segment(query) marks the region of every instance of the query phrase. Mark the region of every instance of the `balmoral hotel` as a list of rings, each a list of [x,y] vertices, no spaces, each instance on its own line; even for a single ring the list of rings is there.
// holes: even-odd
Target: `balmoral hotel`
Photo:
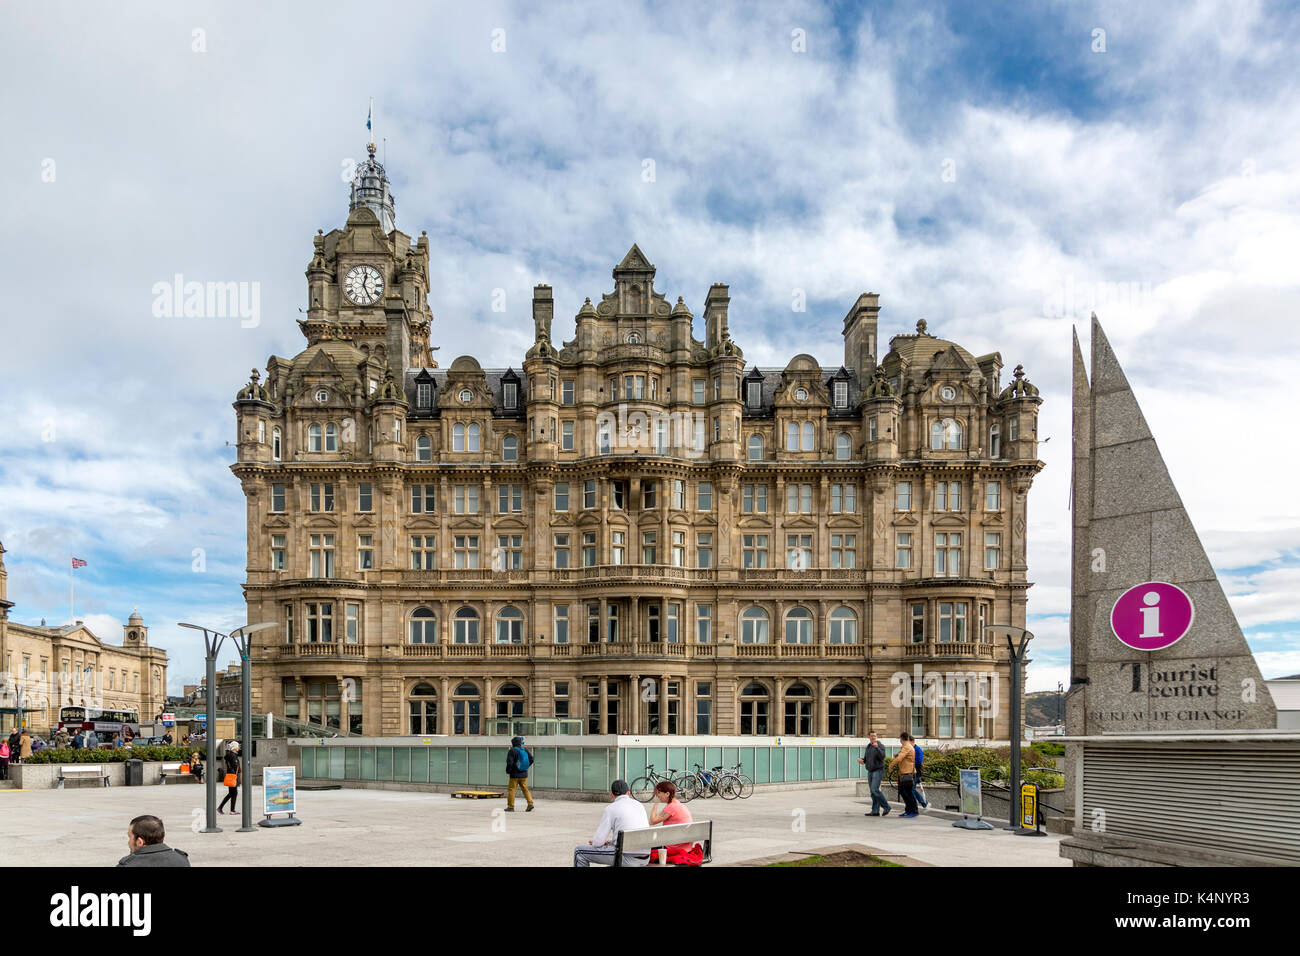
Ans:
[[[1008,738],[1006,645],[985,636],[985,624],[1025,624],[1027,495],[1037,471],[1038,393],[1018,367],[1004,384],[1001,354],[974,355],[917,323],[878,356],[878,296],[862,293],[843,319],[843,364],[797,354],[781,369],[749,365],[729,323],[727,285],[713,284],[704,298],[701,342],[690,307],[655,290],[655,268],[635,244],[613,270],[613,290],[580,306],[571,338],[553,334],[553,290],[537,285],[532,302],[535,341],[516,368],[485,369],[470,355],[440,366],[432,356],[428,241],[396,230],[393,195],[372,149],[354,181],[345,228],[316,235],[307,273],[306,348],[293,358],[272,357],[237,394],[238,460],[233,469],[247,497],[247,620],[280,623],[256,636],[253,708],[349,735],[482,734],[549,725],[580,733],[861,736],[872,730],[962,742]]]

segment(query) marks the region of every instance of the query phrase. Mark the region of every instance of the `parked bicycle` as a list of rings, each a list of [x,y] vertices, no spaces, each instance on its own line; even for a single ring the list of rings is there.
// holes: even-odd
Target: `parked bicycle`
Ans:
[[[700,796],[707,798],[718,794],[724,799],[735,799],[742,795],[743,784],[737,774],[725,771],[721,765],[714,767],[707,771],[699,764],[695,763],[693,773],[683,774],[676,782],[680,799],[685,802]]]
[[[741,764],[739,763],[725,772],[733,777],[738,781],[740,788],[739,796],[742,798],[747,798],[752,795],[754,788],[754,783],[751,777],[741,771]]]
[[[653,765],[647,765],[646,774],[636,779],[631,785],[631,792],[635,799],[644,803],[650,802],[653,798],[655,786],[660,782],[668,782],[677,783],[677,771],[669,768],[667,775],[658,773]]]

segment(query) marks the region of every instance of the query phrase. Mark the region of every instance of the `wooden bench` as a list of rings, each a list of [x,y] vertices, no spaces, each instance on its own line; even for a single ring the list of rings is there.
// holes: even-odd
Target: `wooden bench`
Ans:
[[[703,850],[702,863],[711,863],[712,821],[705,821],[620,831],[618,836],[613,866],[624,866],[622,858],[625,853],[644,852],[657,847],[682,844],[701,843]]]
[[[176,762],[172,763],[163,763],[160,768],[159,785],[165,785],[169,777],[183,780],[188,778],[197,782],[197,778],[189,771],[181,772],[181,762]]]
[[[109,774],[106,767],[99,765],[64,765],[60,767],[57,789],[64,789],[64,781],[70,779],[83,779],[102,778],[104,788],[109,786]]]

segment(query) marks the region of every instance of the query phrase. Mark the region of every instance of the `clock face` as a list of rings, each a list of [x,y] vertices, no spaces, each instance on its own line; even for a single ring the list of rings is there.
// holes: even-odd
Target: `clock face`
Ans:
[[[375,267],[368,265],[358,265],[349,270],[345,277],[344,284],[344,291],[348,298],[353,302],[360,305],[370,305],[378,300],[383,291],[384,284],[382,275]]]

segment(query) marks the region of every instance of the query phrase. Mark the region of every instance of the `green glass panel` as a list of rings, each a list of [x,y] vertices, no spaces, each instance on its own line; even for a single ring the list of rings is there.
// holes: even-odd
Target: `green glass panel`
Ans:
[[[739,749],[735,747],[723,747],[721,761],[726,769],[730,769],[738,763],[739,757],[738,758]]]
[[[818,747],[812,748],[811,773],[811,779],[816,780],[821,780],[828,779],[825,773],[825,752],[824,748]]]
[[[329,754],[329,778],[337,780],[344,779],[345,759],[345,750],[352,748],[336,747],[326,749]]]
[[[488,776],[487,783],[492,786],[506,786],[509,779],[506,770],[506,761],[509,748],[489,748],[487,770]]]
[[[468,752],[468,783],[475,785],[485,785],[489,783],[488,762],[489,750],[484,747],[469,747]]]
[[[645,761],[647,768],[652,765],[659,774],[665,773],[668,765],[667,760],[667,747],[651,747],[646,749],[646,757]],[[635,775],[640,776],[641,772]],[[642,773],[647,772],[643,769]],[[631,783],[631,779],[627,782]]]
[[[556,748],[549,747],[535,749],[535,762],[530,787],[543,788],[555,788],[557,780],[556,773]]]
[[[316,751],[322,748],[306,747],[300,748],[301,775],[303,779],[313,778],[315,773],[315,763]]]
[[[454,746],[447,749],[447,777],[446,782],[452,784],[467,784],[469,780],[468,776],[469,770],[467,753],[465,746]]]
[[[410,781],[410,767],[412,748],[402,746],[393,748],[393,778],[398,781]]]
[[[442,747],[430,747],[428,761],[429,765],[428,776],[428,783],[448,783],[448,748]]]
[[[582,748],[574,747],[557,748],[558,766],[558,789],[582,790]]]
[[[770,756],[769,779],[772,782],[784,782],[785,778],[785,764],[784,759],[785,748],[779,747],[769,747],[767,749]]]
[[[612,781],[608,778],[609,770],[608,748],[582,748],[582,789],[600,792],[607,792]]]
[[[355,780],[360,779],[360,748],[356,747],[341,748],[345,751],[345,768],[344,779]]]
[[[753,767],[750,772],[755,784],[770,782],[770,755],[767,747],[754,747],[753,752]]]
[[[695,764],[699,764],[703,765],[705,758],[705,751],[703,747],[692,747],[687,750],[683,768],[678,768],[688,773],[693,771]]]
[[[838,776],[842,778],[850,777],[853,764],[850,754],[850,749],[845,747],[838,748]]]
[[[793,782],[799,780],[799,754],[794,748],[784,748],[784,779],[788,782]]]
[[[410,773],[409,778],[412,782],[428,782],[429,776],[429,747],[420,746],[409,748]]]
[[[376,756],[374,747],[361,747],[361,780],[372,780],[376,779]]]
[[[690,768],[685,764],[686,750],[684,747],[668,747],[666,755],[665,766],[660,768],[660,772],[667,774],[669,769],[674,770],[679,773]]]
[[[388,781],[393,779],[393,748],[389,747],[381,747],[377,749],[377,771],[376,780]]]
[[[741,765],[741,772],[754,778],[755,753],[755,748],[751,747],[743,747],[738,749],[738,759]]]
[[[704,762],[704,768],[706,771],[722,763],[722,752],[721,747],[706,747],[705,753],[706,759]]]

